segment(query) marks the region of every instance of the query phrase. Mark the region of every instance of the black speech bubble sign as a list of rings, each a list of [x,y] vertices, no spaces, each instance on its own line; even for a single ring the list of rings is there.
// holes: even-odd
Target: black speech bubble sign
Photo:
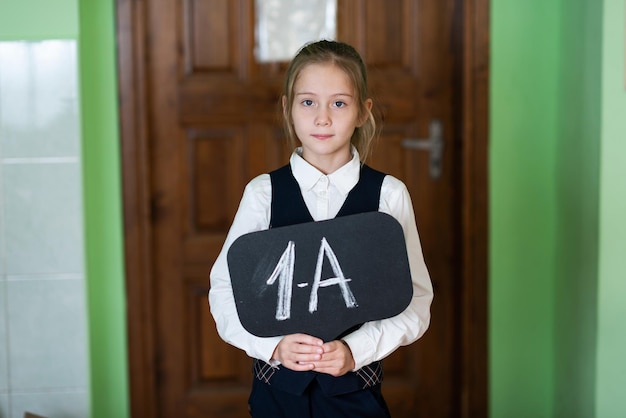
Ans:
[[[302,333],[316,336],[326,341],[335,339],[350,328],[369,321],[388,318],[401,313],[408,305],[412,297],[412,285],[404,236],[400,225],[392,216],[379,212],[369,212],[325,221],[305,223],[246,234],[238,238],[229,249],[227,257],[238,315],[244,328],[256,336],[265,337]]]

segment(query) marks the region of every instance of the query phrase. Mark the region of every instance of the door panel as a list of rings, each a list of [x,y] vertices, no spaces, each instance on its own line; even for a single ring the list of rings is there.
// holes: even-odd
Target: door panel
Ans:
[[[120,87],[124,150],[127,263],[139,263],[127,270],[129,286],[129,317],[131,369],[140,371],[131,377],[133,416],[176,417],[245,417],[251,381],[251,360],[242,352],[226,344],[218,337],[207,305],[208,273],[221,248],[246,183],[255,176],[286,164],[290,151],[285,148],[279,117],[279,99],[286,63],[257,63],[254,58],[254,0],[199,0],[134,2],[118,0],[120,47]],[[467,234],[463,209],[469,203],[462,177],[467,158],[460,135],[467,130],[464,121],[465,87],[463,19],[468,0],[390,0],[338,1],[338,39],[352,44],[361,52],[369,68],[369,83],[382,129],[369,164],[403,180],[411,192],[425,257],[435,288],[431,327],[422,339],[386,358],[384,392],[394,417],[463,417],[473,404],[486,411],[484,396],[468,402],[468,394],[483,392],[468,387],[468,345],[467,334],[476,326],[481,336],[487,324],[468,323],[462,315],[475,307],[462,292],[469,277],[464,241]],[[428,137],[430,122],[436,118],[443,123],[445,144],[441,177],[430,178],[428,152],[403,148],[403,139]],[[483,386],[484,377],[471,382]],[[477,356],[482,365],[486,354]]]

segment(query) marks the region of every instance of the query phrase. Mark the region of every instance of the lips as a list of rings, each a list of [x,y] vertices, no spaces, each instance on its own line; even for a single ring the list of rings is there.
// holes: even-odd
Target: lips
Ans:
[[[325,140],[329,139],[334,135],[328,134],[312,134],[312,138],[313,137],[319,140]]]

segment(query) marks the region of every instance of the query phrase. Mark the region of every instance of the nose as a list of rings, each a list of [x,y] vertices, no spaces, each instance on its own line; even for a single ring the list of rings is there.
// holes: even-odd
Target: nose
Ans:
[[[331,124],[331,121],[327,111],[323,108],[318,111],[318,112],[315,119],[315,126],[327,126]]]

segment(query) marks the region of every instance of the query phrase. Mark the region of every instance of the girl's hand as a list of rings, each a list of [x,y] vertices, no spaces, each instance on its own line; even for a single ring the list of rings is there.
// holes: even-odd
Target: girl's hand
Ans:
[[[355,363],[349,346],[343,341],[336,340],[323,344],[324,353],[320,361],[314,361],[314,370],[321,373],[329,374],[336,377],[341,376],[354,369]]]
[[[322,340],[318,338],[304,334],[292,334],[284,337],[275,348],[272,358],[278,361],[283,365],[288,368],[295,371],[307,371],[314,369],[314,362],[321,360],[324,352]]]

